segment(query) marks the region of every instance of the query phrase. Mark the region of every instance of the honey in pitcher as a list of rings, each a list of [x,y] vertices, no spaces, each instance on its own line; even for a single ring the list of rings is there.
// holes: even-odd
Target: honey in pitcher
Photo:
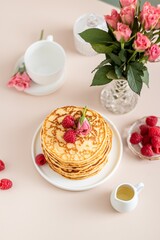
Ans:
[[[123,185],[119,187],[117,191],[117,195],[116,193],[117,198],[121,200],[128,201],[132,199],[134,195],[134,191],[131,187],[126,185]]]

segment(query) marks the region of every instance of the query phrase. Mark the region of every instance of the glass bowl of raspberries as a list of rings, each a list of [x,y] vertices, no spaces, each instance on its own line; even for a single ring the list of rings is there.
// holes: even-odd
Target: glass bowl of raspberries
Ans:
[[[156,116],[148,116],[142,118],[138,120],[133,124],[131,125],[127,139],[128,146],[131,151],[135,154],[141,158],[145,159],[154,160],[160,160],[160,118]]]

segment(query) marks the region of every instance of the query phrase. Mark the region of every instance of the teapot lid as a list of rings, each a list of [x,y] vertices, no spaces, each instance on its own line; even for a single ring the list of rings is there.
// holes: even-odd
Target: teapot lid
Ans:
[[[107,26],[105,21],[103,17],[93,13],[90,13],[83,15],[78,18],[75,22],[74,27],[74,32],[75,34],[83,31],[90,28],[97,28],[105,30],[107,30]]]

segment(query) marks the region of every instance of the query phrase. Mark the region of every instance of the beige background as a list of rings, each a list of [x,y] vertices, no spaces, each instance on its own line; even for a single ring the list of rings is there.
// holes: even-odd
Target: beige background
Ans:
[[[72,31],[74,22],[80,15],[90,12],[94,12],[101,15],[110,14],[111,6],[97,0],[26,0],[4,0],[0,0],[0,29],[1,33],[0,42],[0,157],[6,164],[6,169],[0,173],[0,178],[9,178],[13,180],[14,187],[7,191],[0,191],[0,240],[32,240],[53,239],[58,240],[65,239],[70,240],[75,239],[80,240],[84,239],[101,240],[109,239],[114,240],[118,239],[129,240],[141,239],[150,240],[160,240],[160,223],[160,161],[153,161],[141,160],[136,157],[128,150],[124,133],[126,128],[134,121],[146,115],[160,115],[159,108],[160,97],[159,92],[159,71],[160,63],[148,64],[150,75],[150,88],[144,87],[135,110],[125,115],[114,115],[106,111],[100,104],[99,95],[102,87],[89,87],[93,76],[91,72],[103,57],[102,56],[86,57],[77,53],[74,47]],[[123,139],[124,149],[122,161],[115,174],[99,187],[85,192],[70,192],[56,188],[43,179],[36,170],[31,159],[31,141],[37,127],[51,110],[61,105],[86,105],[106,115],[117,127]],[[66,52],[67,58],[65,77],[66,82],[61,89],[51,95],[40,97],[31,96],[6,87],[7,82],[11,75],[16,62],[23,54],[26,48],[37,39],[42,28],[45,29],[45,35],[54,34],[55,40],[63,46]],[[113,210],[109,201],[110,193],[115,186],[122,182],[129,182],[135,184],[142,181],[145,185],[145,189],[141,192],[137,208],[132,213],[120,214]]]

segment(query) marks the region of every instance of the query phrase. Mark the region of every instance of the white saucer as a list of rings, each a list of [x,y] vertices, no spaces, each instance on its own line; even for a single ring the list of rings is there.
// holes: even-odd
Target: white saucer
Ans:
[[[25,93],[36,96],[41,96],[50,94],[54,92],[59,89],[63,85],[65,80],[64,77],[64,72],[63,74],[57,81],[47,85],[42,85],[36,84],[36,83],[32,81],[30,87],[24,90]],[[15,67],[15,71],[17,70],[19,66],[23,63],[23,55],[17,62]]]
[[[117,169],[121,161],[123,148],[122,143],[122,141],[119,133],[117,129],[113,123],[105,117],[104,117],[110,125],[111,128],[113,132],[113,139],[111,152],[110,152],[108,161],[104,168],[96,175],[87,179],[81,180],[71,180],[64,177],[55,172],[50,168],[48,164],[46,164],[42,166],[37,165],[35,162],[35,157],[37,154],[42,153],[42,151],[40,141],[40,131],[42,123],[39,127],[38,127],[34,135],[32,142],[31,150],[32,158],[34,165],[42,177],[48,181],[48,182],[57,187],[66,190],[74,191],[78,191],[87,190],[96,187],[101,184],[105,182],[108,178],[112,176],[113,174]]]

